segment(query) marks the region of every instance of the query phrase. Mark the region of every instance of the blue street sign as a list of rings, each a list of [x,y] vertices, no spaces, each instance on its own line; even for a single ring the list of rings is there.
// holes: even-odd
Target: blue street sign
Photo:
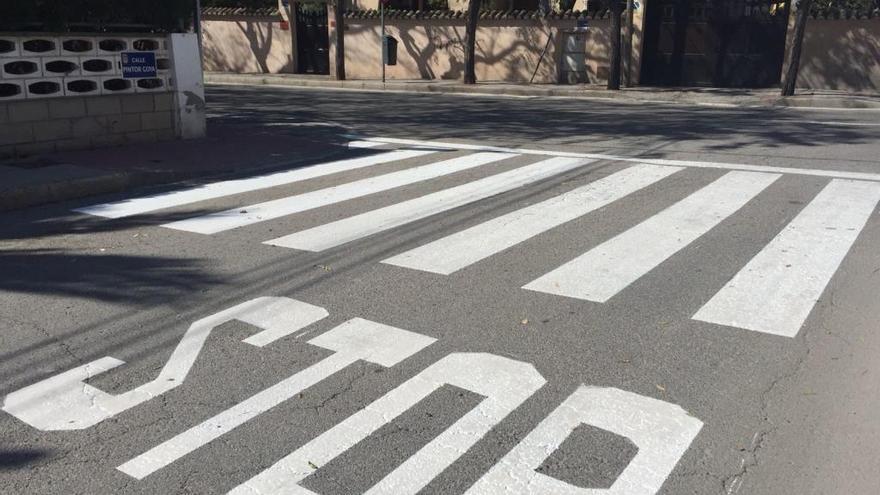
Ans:
[[[156,60],[155,53],[147,52],[124,52],[121,54],[123,78],[154,78],[157,74]]]

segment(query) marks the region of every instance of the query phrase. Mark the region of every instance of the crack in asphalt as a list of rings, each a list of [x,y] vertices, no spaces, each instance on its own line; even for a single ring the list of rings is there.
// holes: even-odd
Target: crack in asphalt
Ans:
[[[317,405],[305,406],[298,407],[298,409],[313,409],[315,413],[317,413],[331,402],[347,392],[353,390],[356,382],[360,381],[368,375],[368,368],[365,362],[361,361],[357,361],[357,366],[359,369],[359,374],[346,382],[346,383],[340,390],[336,391],[324,399],[321,400]]]
[[[7,315],[4,317],[17,326],[27,327],[28,326],[34,329],[42,335],[48,340],[52,342],[64,351],[64,353],[71,357],[80,364],[84,364],[87,362],[76,354],[67,343],[53,335],[43,327],[32,322],[26,322],[19,320]]]
[[[811,334],[805,325],[802,329],[803,335],[803,350],[788,372],[781,373],[769,383],[759,395],[760,408],[759,413],[759,420],[762,425],[767,425],[767,427],[756,431],[748,448],[741,450],[745,454],[741,461],[741,466],[736,472],[721,478],[722,492],[728,495],[733,495],[739,492],[749,471],[759,465],[760,459],[759,453],[764,447],[767,440],[778,428],[768,416],[767,412],[773,391],[783,382],[797,376],[803,369],[806,361],[813,350],[810,341]],[[833,290],[829,295],[830,304],[827,308],[830,314],[835,308]]]

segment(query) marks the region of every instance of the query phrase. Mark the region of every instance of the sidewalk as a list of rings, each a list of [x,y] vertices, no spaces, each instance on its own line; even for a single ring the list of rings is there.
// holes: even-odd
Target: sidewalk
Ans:
[[[206,84],[270,85],[311,88],[426,93],[471,94],[533,97],[555,97],[616,100],[625,103],[658,103],[725,106],[738,107],[791,107],[847,109],[880,109],[880,94],[853,94],[841,91],[824,90],[820,91],[802,90],[793,97],[780,97],[778,88],[760,89],[710,88],[664,88],[646,87],[626,88],[619,91],[610,91],[599,85],[572,85],[518,84],[494,82],[484,82],[473,85],[466,85],[456,80],[389,80],[384,84],[378,80],[354,80],[338,81],[326,76],[287,74],[242,74],[209,72],[204,75]]]
[[[0,161],[0,211],[9,210],[100,194],[119,192],[135,187],[189,181],[195,184],[205,179],[266,172],[328,159],[346,152],[348,143],[328,141],[328,134],[312,135],[254,126],[211,123],[208,138],[186,141],[174,141],[89,150],[64,152]]]

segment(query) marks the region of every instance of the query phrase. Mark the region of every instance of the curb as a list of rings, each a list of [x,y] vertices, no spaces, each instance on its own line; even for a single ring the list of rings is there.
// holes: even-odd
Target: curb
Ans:
[[[292,160],[285,160],[267,163],[254,167],[236,167],[221,171],[211,170],[202,172],[194,171],[183,172],[170,170],[151,171],[118,172],[77,179],[71,179],[19,187],[14,189],[0,191],[0,212],[16,210],[30,207],[106,194],[120,193],[143,187],[169,185],[195,179],[212,180],[228,180],[247,174],[263,174],[295,167],[303,162],[325,160],[344,153],[348,148],[339,146],[333,151]]]
[[[352,80],[340,81],[328,78],[306,78],[275,74],[253,74],[205,73],[205,84],[263,85],[360,91],[378,91],[416,93],[471,94],[491,96],[546,97],[611,100],[633,104],[644,103],[690,105],[708,105],[738,107],[865,109],[880,109],[880,97],[860,95],[844,96],[811,94],[788,97],[769,95],[719,95],[697,94],[685,91],[662,91],[652,92],[625,90],[617,92],[580,86],[562,86],[544,85],[540,86],[510,85],[503,87],[488,85],[466,85],[458,83],[409,82],[391,81],[384,83],[373,80]]]
[[[181,174],[172,172],[158,172],[152,173],[139,172],[135,173],[115,173],[91,177],[25,186],[10,190],[3,191],[0,200],[0,211],[7,211],[102,194],[122,192],[135,187],[173,182],[188,179]]]

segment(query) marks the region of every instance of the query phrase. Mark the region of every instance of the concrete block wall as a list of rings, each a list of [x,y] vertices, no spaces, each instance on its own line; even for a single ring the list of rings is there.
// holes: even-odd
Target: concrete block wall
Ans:
[[[42,35],[32,36],[1,33],[0,68],[7,73],[0,74],[0,159],[56,151],[202,137],[206,134],[204,88],[197,35],[190,33],[172,33],[166,37],[146,38],[141,35],[127,37],[120,35],[97,38]],[[113,49],[113,54],[105,57],[114,75],[92,81],[76,75],[69,82],[64,78],[44,78],[28,83],[21,72],[29,70],[28,77],[43,74],[41,65],[56,69],[56,52],[63,49],[81,50],[87,48],[88,56],[62,60],[65,69],[74,72],[86,69],[87,63],[103,58],[103,50]],[[154,52],[157,62],[156,77],[126,77],[121,68],[127,53],[126,48],[138,53]],[[42,50],[33,65],[22,58],[22,51],[30,38],[40,38]],[[82,64],[73,63],[84,58],[90,59]]]
[[[0,158],[23,156],[38,153],[170,140],[176,138],[174,93],[151,93],[57,98],[0,102]]]

